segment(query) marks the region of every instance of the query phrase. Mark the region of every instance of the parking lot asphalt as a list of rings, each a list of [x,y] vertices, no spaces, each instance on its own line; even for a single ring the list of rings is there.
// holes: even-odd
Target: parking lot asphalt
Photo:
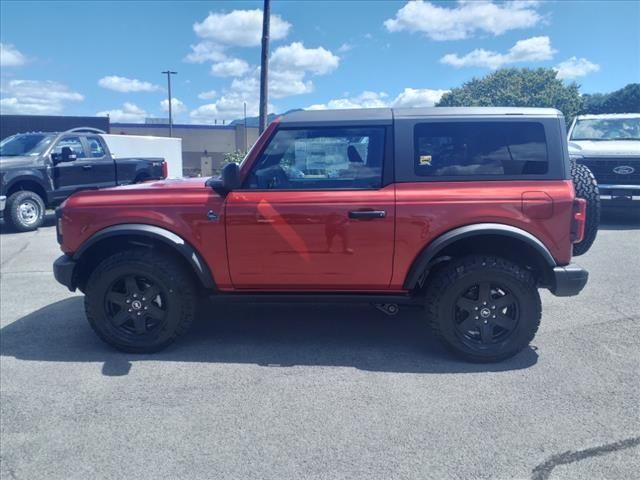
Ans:
[[[84,317],[82,295],[69,292],[52,278],[51,263],[59,255],[52,218],[36,233],[12,233],[0,226],[0,476],[4,479],[371,479],[623,479],[638,478],[640,455],[640,218],[608,214],[592,250],[576,260],[590,271],[591,278],[582,296],[558,299],[544,291],[542,326],[531,347],[516,357],[500,364],[474,365],[452,358],[428,333],[419,310],[403,309],[397,317],[388,317],[368,305],[209,305],[193,332],[161,354],[133,355],[117,352],[102,344],[90,329]]]

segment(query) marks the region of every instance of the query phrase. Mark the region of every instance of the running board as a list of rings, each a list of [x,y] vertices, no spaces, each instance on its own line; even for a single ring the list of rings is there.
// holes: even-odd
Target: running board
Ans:
[[[312,293],[290,293],[286,294],[274,293],[217,293],[210,296],[210,299],[214,301],[252,303],[363,303],[386,304],[413,305],[424,305],[424,299],[418,296],[379,294],[334,294]]]

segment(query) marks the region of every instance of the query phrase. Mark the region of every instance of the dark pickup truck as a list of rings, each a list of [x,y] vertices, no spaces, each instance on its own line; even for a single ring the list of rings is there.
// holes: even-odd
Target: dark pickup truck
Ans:
[[[88,128],[79,128],[60,133],[40,132],[17,134],[0,141],[0,215],[18,231],[36,230],[43,222],[45,210],[60,204],[75,191],[110,187],[167,178],[167,164],[163,158],[113,158],[99,130]]]

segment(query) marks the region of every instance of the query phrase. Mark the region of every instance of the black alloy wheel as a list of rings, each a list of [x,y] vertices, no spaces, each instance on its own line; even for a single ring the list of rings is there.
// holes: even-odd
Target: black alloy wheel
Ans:
[[[151,334],[162,327],[167,317],[167,305],[166,294],[162,294],[161,290],[155,282],[141,275],[129,274],[117,279],[106,292],[105,299],[105,311],[112,327],[126,339],[129,335],[142,335]]]
[[[464,342],[473,347],[480,348],[501,342],[507,339],[517,328],[519,317],[519,308],[517,299],[507,288],[488,281],[481,281],[464,291],[458,298],[456,302],[455,323],[456,332]]]

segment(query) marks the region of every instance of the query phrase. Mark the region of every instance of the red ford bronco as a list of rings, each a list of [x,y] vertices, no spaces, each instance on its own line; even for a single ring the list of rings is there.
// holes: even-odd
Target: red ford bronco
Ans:
[[[160,181],[73,194],[57,211],[57,235],[63,254],[54,264],[55,278],[70,289],[84,291],[87,318],[99,337],[116,348],[131,352],[151,352],[164,348],[188,330],[194,318],[198,296],[209,295],[241,301],[348,301],[384,304],[393,312],[399,303],[421,304],[436,334],[456,353],[472,361],[497,361],[512,356],[527,346],[538,330],[541,314],[540,287],[558,296],[577,295],[587,282],[588,272],[571,262],[572,254],[586,252],[595,234],[593,225],[588,225],[587,201],[576,197],[576,183],[589,199],[597,187],[587,168],[570,164],[563,114],[552,109],[467,108],[296,111],[272,122],[240,165],[226,164],[220,178]]]

